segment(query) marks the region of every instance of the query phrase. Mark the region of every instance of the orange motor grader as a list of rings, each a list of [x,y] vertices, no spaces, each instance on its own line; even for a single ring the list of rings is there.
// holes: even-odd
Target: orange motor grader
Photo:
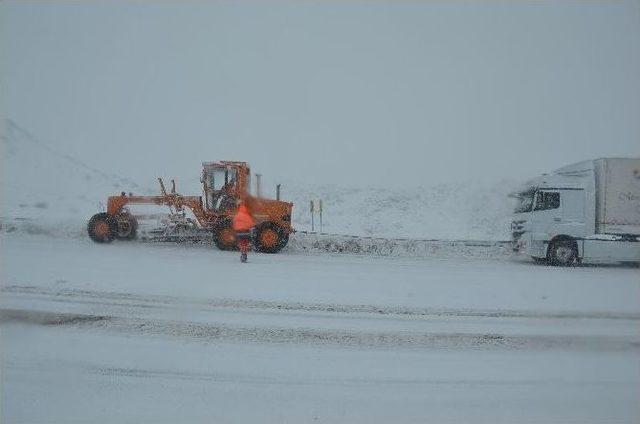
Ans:
[[[124,194],[108,197],[106,212],[95,214],[88,223],[88,233],[91,239],[99,243],[107,243],[115,240],[130,240],[136,237],[138,225],[136,217],[130,211],[128,205],[139,204],[168,206],[174,219],[213,236],[213,240],[219,249],[226,250],[236,249],[235,233],[232,227],[232,219],[236,212],[239,200],[245,203],[256,222],[254,243],[256,250],[267,253],[276,253],[286,245],[293,230],[291,225],[292,203],[250,196],[250,170],[246,162],[226,161],[203,163],[203,167],[201,181],[203,185],[203,196],[184,196],[176,192],[174,180],[170,192],[166,191],[163,181],[159,178],[161,194],[157,196],[137,196]],[[193,213],[195,220],[185,217],[187,208]]]

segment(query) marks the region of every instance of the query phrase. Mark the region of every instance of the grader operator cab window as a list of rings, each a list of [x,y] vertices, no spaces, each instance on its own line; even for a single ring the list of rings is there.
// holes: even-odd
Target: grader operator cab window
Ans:
[[[205,180],[207,196],[207,205],[211,208],[217,211],[222,211],[234,207],[237,195],[236,189],[237,175],[237,169],[228,167],[208,167],[206,174],[206,180]]]

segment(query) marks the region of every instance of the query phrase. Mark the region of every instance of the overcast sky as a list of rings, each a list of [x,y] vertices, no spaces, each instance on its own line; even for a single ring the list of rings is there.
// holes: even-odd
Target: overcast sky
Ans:
[[[640,156],[640,1],[401,1],[178,2],[5,1],[0,4],[1,113],[53,145],[96,166],[152,184],[157,175],[197,179],[202,160],[233,159],[248,160],[256,170],[277,179],[391,186],[424,184],[474,179],[527,178],[570,162],[601,156]]]

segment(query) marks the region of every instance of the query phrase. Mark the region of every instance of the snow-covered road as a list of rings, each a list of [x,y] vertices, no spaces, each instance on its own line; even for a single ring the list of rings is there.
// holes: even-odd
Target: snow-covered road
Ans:
[[[2,234],[1,340],[2,344],[2,422],[177,422],[181,421],[344,422],[637,422],[640,418],[640,272],[633,268],[604,267],[552,268],[519,261],[464,259],[414,259],[300,254],[252,255],[246,267],[239,264],[237,254],[196,246],[115,243],[105,246],[82,240]]]

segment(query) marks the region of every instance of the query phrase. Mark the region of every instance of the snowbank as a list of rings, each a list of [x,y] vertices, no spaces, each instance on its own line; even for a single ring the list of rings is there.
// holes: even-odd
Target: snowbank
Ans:
[[[311,231],[311,218],[309,206],[310,199],[323,199],[323,232],[366,236],[453,240],[508,240],[512,208],[508,195],[514,184],[506,180],[492,183],[474,182],[441,184],[430,186],[421,186],[398,189],[341,187],[333,185],[320,185],[312,187],[304,187],[295,182],[283,183],[283,198],[294,202],[294,222],[297,229]],[[315,219],[315,231],[319,230],[318,215]]]
[[[372,237],[355,237],[326,234],[310,234],[302,232],[298,232],[290,238],[290,242],[286,249],[295,252],[324,253],[342,253],[364,255],[396,257],[453,257],[476,258],[509,258],[513,255],[509,242],[491,241],[453,240],[449,241],[439,240],[390,238]]]

